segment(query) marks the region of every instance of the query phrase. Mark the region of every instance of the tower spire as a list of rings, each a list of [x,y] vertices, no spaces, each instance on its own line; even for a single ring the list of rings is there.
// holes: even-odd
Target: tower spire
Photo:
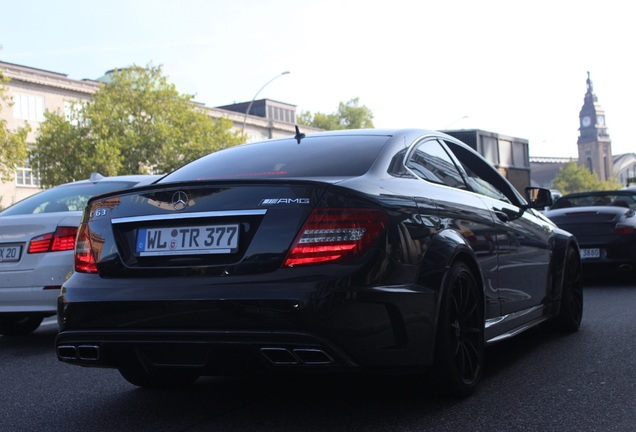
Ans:
[[[579,132],[579,136],[577,141],[579,157],[578,162],[579,166],[584,166],[597,175],[600,180],[605,181],[609,179],[613,174],[613,167],[611,147],[611,142],[605,121],[605,114],[599,103],[596,95],[593,90],[593,86],[589,70],[587,71],[586,90],[584,102],[579,114],[580,125]]]

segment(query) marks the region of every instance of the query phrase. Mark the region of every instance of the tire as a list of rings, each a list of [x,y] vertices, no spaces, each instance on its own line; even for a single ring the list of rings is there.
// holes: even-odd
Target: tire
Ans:
[[[43,316],[35,315],[22,315],[6,314],[4,315],[0,315],[0,334],[6,336],[24,336],[33,333],[41,324],[44,318]]]
[[[443,292],[438,324],[434,371],[442,392],[454,397],[467,397],[474,392],[482,376],[484,360],[484,310],[482,294],[473,274],[466,264],[460,262],[453,265],[448,272]]]
[[[583,312],[583,284],[581,262],[579,256],[573,248],[569,248],[566,254],[561,294],[561,299],[559,313],[554,320],[555,329],[567,332],[576,332],[579,328],[581,323]]]
[[[136,386],[146,388],[175,388],[188,386],[194,383],[199,377],[196,375],[152,375],[148,373],[140,367],[136,367],[134,368],[120,368],[119,371],[122,376],[130,383]]]

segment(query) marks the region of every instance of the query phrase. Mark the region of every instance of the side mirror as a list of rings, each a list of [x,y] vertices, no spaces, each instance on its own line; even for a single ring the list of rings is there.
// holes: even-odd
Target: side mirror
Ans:
[[[526,187],[525,189],[526,199],[529,203],[528,207],[535,209],[543,209],[552,205],[553,204],[552,195],[549,189],[533,187]]]

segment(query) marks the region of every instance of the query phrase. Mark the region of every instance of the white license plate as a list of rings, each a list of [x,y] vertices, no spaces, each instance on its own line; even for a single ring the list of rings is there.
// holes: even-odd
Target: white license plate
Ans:
[[[2,245],[0,248],[0,262],[15,262],[20,260],[21,253],[22,247],[21,245]]]
[[[598,248],[589,248],[587,249],[581,249],[581,258],[584,259],[600,258],[600,249]]]
[[[146,228],[138,230],[136,246],[136,252],[141,256],[164,255],[220,254],[233,253],[238,250],[239,224],[226,224],[228,225],[196,226],[165,228]]]

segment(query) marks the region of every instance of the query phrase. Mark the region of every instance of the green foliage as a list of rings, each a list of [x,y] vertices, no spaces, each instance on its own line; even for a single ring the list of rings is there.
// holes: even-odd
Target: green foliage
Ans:
[[[26,122],[23,127],[19,127],[14,131],[10,131],[7,127],[7,121],[0,117],[0,178],[4,181],[12,180],[15,176],[16,167],[24,165],[28,155],[28,149],[27,138],[30,128]],[[0,69],[0,112],[4,109],[9,107],[13,104],[7,93],[7,88],[5,84],[9,81],[8,77],[4,76]]]
[[[227,119],[214,119],[192,101],[192,96],[179,94],[174,86],[163,75],[160,67],[149,66],[145,68],[135,66],[112,72],[110,82],[102,84],[90,102],[74,104],[67,116],[57,113],[46,112],[46,121],[42,123],[33,158],[33,165],[37,169],[43,186],[50,186],[65,182],[89,177],[91,172],[98,172],[104,175],[117,175],[147,173],[167,173],[193,160],[212,152],[244,142],[244,137],[232,131],[232,122]]]
[[[301,112],[297,117],[297,122],[301,125],[310,126],[326,130],[336,130],[366,128],[373,128],[373,113],[367,106],[359,106],[359,98],[354,98],[345,103],[340,102],[339,107],[337,112],[330,114],[326,114],[318,112],[314,114],[308,111]]]
[[[614,180],[610,181],[602,181],[593,173],[584,167],[578,166],[576,162],[570,161],[562,168],[552,181],[552,188],[557,189],[564,194],[597,190],[615,190],[621,187],[620,183]]]

